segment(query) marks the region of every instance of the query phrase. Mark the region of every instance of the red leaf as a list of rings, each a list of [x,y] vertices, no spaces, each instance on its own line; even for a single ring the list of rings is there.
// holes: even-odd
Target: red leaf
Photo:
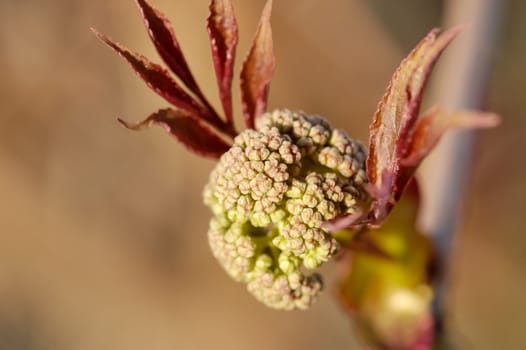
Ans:
[[[231,0],[212,0],[209,7],[210,14],[207,20],[207,27],[209,35],[220,97],[227,121],[232,122],[232,101],[231,90],[236,47],[238,40],[238,28]]]
[[[400,174],[400,163],[406,153],[413,129],[417,120],[424,89],[435,62],[446,47],[463,28],[456,27],[439,35],[436,29],[431,31],[402,62],[394,74],[385,94],[379,104],[372,123],[369,128],[370,132],[369,141],[369,152],[367,160],[367,173],[369,181],[383,197],[374,198],[372,208],[376,215],[384,216],[388,214],[394,201],[398,199],[408,180],[404,174]],[[385,217],[376,217],[378,221]],[[404,177],[404,181],[399,180]]]
[[[170,76],[168,72],[160,66],[154,63],[150,62],[147,58],[140,54],[131,51],[119,43],[114,42],[104,35],[92,29],[99,39],[105,43],[113,49],[130,64],[133,69],[145,82],[150,88],[170,103],[174,105],[206,120],[220,129],[224,128],[221,120],[217,118],[207,109],[200,104],[183,90]]]
[[[431,151],[436,145],[445,132],[453,128],[489,128],[497,126],[501,119],[496,115],[492,113],[486,113],[478,111],[463,111],[451,113],[437,108],[432,108],[423,115],[416,123],[412,134],[408,144],[407,151],[401,162],[403,172],[407,168],[417,168],[421,162]]]
[[[149,127],[153,124],[158,124],[163,127],[179,141],[185,145],[189,150],[199,155],[214,158],[218,158],[231,147],[213,131],[210,127],[187,112],[179,109],[161,109],[142,121],[137,123],[129,123],[121,119],[118,119],[121,124],[130,129],[135,130],[140,130],[144,128]]]
[[[242,67],[241,76],[241,89],[242,105],[246,126],[253,129],[255,123],[255,119],[264,112],[266,108],[268,92],[275,66],[275,61],[270,20],[272,5],[272,0],[268,0],[263,11],[256,33],[253,39],[251,47]]]
[[[394,171],[396,166],[396,157],[401,153],[400,143],[404,141],[408,131],[418,116],[422,94],[428,77],[435,62],[439,55],[447,45],[459,32],[461,28],[456,27],[440,36],[437,41],[437,29],[431,31],[402,62],[394,74],[385,94],[379,104],[370,128],[368,168],[368,178],[371,183],[376,183],[381,180],[381,173],[385,170]]]
[[[441,138],[448,130],[460,128],[489,128],[494,127],[499,124],[500,118],[496,114],[477,111],[462,111],[451,113],[435,107],[428,111],[420,118],[416,121],[406,142],[407,145],[403,156],[400,160],[398,174],[395,184],[395,188],[400,190],[394,192],[394,200],[399,201],[403,190],[411,179],[418,167],[427,155],[429,155]]]
[[[135,0],[141,12],[150,37],[162,59],[175,74],[188,88],[198,96],[203,96],[191,72],[177,40],[169,20],[160,11],[155,8],[146,0]]]

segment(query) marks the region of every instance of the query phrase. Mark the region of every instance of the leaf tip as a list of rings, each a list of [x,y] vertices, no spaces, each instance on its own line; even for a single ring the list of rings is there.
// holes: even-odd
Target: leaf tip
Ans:
[[[149,125],[150,123],[148,119],[147,119],[141,122],[133,123],[127,121],[119,117],[117,120],[121,125],[127,129],[137,131],[145,128],[151,126]]]
[[[275,67],[275,60],[270,19],[273,1],[268,0],[265,5],[260,18],[259,23],[248,54],[243,63],[240,80],[243,113],[245,118],[245,123],[248,128],[253,128],[255,119],[266,111],[268,93],[273,74]]]
[[[108,39],[106,37],[95,28],[93,27],[91,27],[89,28],[92,33],[100,40],[103,41],[107,41],[104,39]]]
[[[450,126],[458,128],[484,128],[484,129],[496,127],[501,123],[502,119],[498,114],[490,112],[486,112],[465,110],[460,112],[452,113],[450,119]]]
[[[131,124],[123,119],[119,117],[117,118],[117,122],[123,126],[124,127],[128,129],[131,129]]]
[[[109,37],[104,34],[100,32],[96,29],[92,27],[90,27],[91,32],[101,41],[115,50],[119,51],[118,50],[118,44],[117,44],[110,39]]]
[[[489,128],[490,128],[498,126],[502,123],[502,119],[501,116],[495,113],[491,113],[487,112],[489,113],[483,113],[484,125],[482,126]]]
[[[270,19],[273,5],[273,0],[268,0],[265,5],[264,9],[263,10],[262,18],[266,19],[264,20],[268,20]]]
[[[145,13],[144,12],[152,8],[151,4],[146,0],[135,0],[135,2],[141,12],[144,18]]]
[[[464,23],[460,23],[447,30],[447,32],[451,32],[456,34],[454,35],[458,35],[461,32],[465,30],[469,27],[469,25]]]
[[[440,33],[439,36],[444,37],[445,45],[438,51],[441,51],[454,39],[469,26],[462,24],[458,24]]]

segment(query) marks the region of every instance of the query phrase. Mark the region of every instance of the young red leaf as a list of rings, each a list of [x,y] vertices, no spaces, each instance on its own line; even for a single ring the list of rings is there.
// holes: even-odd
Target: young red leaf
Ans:
[[[367,173],[370,184],[375,187],[377,192],[383,194],[383,198],[374,198],[372,208],[378,221],[383,219],[388,213],[395,199],[399,197],[404,188],[396,185],[400,184],[399,177],[403,176],[400,172],[400,163],[407,148],[410,137],[419,113],[423,92],[432,69],[439,56],[446,47],[463,28],[456,27],[439,35],[436,29],[431,31],[402,62],[394,74],[385,94],[379,104],[372,123],[369,128],[370,132],[369,141],[369,152],[367,160]]]
[[[241,76],[241,87],[242,107],[246,125],[249,128],[253,128],[255,123],[255,119],[264,112],[266,108],[268,92],[275,66],[275,58],[273,50],[273,45],[270,18],[272,6],[272,0],[268,0],[263,11],[256,33],[253,39],[251,47],[242,67]]]
[[[173,30],[169,20],[160,11],[155,8],[146,0],[135,0],[141,12],[150,37],[156,48],[160,56],[177,77],[194,93],[200,97],[202,94],[190,70]]]
[[[490,128],[498,125],[500,118],[496,115],[492,113],[486,113],[478,111],[463,111],[451,113],[435,107],[426,112],[422,117],[417,120],[410,135],[407,140],[407,144],[405,152],[400,160],[398,174],[395,185],[397,189],[404,189],[425,157],[430,153],[439,141],[442,136],[449,130],[459,128]],[[403,190],[394,193],[395,202],[399,200]]]
[[[172,79],[167,71],[157,64],[150,62],[147,58],[140,54],[131,51],[119,43],[114,42],[104,35],[92,29],[99,39],[105,43],[113,49],[130,64],[133,69],[145,82],[150,88],[170,103],[176,106],[204,119],[220,129],[224,128],[221,120],[215,117],[209,110],[204,107],[188,94],[178,85],[176,81]]]
[[[397,141],[398,156],[402,156],[408,141],[408,135],[412,132],[413,126],[417,119],[420,113],[420,108],[424,91],[429,77],[434,66],[441,54],[453,39],[463,30],[463,26],[457,26],[441,34],[431,35],[429,42],[421,50],[416,51],[423,56],[415,57],[416,64],[407,84],[406,88],[407,100],[407,112],[408,116],[401,125],[400,135]]]
[[[231,0],[212,0],[209,7],[210,13],[207,22],[207,27],[209,35],[217,80],[220,96],[224,112],[228,122],[232,122],[232,102],[231,91],[235,53],[238,40],[238,28]]]
[[[154,113],[144,120],[137,123],[129,123],[121,119],[118,119],[121,124],[130,129],[134,130],[138,130],[149,127],[153,124],[157,124],[163,127],[180,142],[184,145],[191,151],[199,155],[214,158],[218,158],[231,147],[222,139],[209,127],[204,123],[194,117],[189,113],[183,110],[177,109],[171,109],[162,109]]]
[[[401,154],[400,143],[404,141],[406,135],[418,116],[422,94],[429,75],[434,64],[439,55],[447,45],[459,32],[462,28],[456,27],[443,34],[437,39],[438,29],[432,30],[402,62],[395,72],[385,94],[379,104],[370,128],[369,147],[369,156],[367,160],[369,182],[378,184],[384,169],[394,173],[396,166],[396,158]]]
[[[416,123],[412,134],[408,144],[407,151],[401,162],[402,172],[407,172],[407,169],[413,169],[419,166],[421,162],[431,151],[436,145],[442,136],[449,130],[455,128],[489,128],[497,126],[501,118],[494,114],[475,111],[463,111],[451,113],[437,108],[432,108],[421,117]]]

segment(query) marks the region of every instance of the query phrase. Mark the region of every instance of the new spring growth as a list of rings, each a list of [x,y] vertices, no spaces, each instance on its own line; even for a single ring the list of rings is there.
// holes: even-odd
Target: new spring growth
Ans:
[[[247,55],[243,62],[240,74],[241,108],[247,129],[239,134],[234,126],[231,89],[238,34],[238,29],[231,0],[211,0],[207,25],[220,100],[223,113],[218,113],[208,100],[194,78],[169,21],[146,0],[136,0],[152,42],[171,73],[160,65],[95,31],[97,36],[127,61],[147,86],[166,100],[172,107],[160,109],[139,123],[131,123],[118,119],[125,127],[136,130],[159,124],[191,151],[199,155],[219,159],[204,190],[204,200],[213,212],[208,233],[212,253],[231,277],[246,284],[249,291],[259,300],[271,307],[281,309],[306,309],[313,303],[322,288],[322,278],[312,270],[332,258],[338,250],[339,244],[332,232],[342,229],[356,229],[381,226],[399,199],[421,161],[425,158],[447,130],[453,127],[493,127],[499,119],[493,114],[477,112],[452,113],[435,107],[419,118],[423,90],[435,61],[448,44],[461,30],[457,27],[439,35],[438,29],[431,31],[399,66],[380,103],[371,125],[368,150],[341,130],[332,128],[324,118],[283,109],[265,113],[269,88],[275,65],[270,19],[272,0],[267,1]]]
[[[305,275],[301,272],[300,267],[310,270],[329,260],[338,250],[338,243],[322,225],[324,221],[333,219],[339,215],[356,213],[359,203],[367,199],[364,189],[366,152],[361,143],[352,140],[341,130],[331,128],[324,119],[286,110],[277,110],[258,117],[256,129],[245,130],[235,138],[233,146],[221,157],[204,192],[205,203],[211,208],[214,214],[208,234],[212,251],[225,269],[234,279],[246,283],[249,291],[259,300],[271,307],[282,309],[306,308],[312,304],[321,289],[321,278],[318,274]]]

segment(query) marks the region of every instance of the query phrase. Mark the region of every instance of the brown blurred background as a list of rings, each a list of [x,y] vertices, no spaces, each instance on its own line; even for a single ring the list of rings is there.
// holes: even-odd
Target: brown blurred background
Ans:
[[[147,89],[118,57],[100,44],[88,30],[92,26],[159,62],[132,1],[74,0],[0,0],[0,258],[0,350],[71,349],[359,349],[349,323],[331,295],[331,264],[326,268],[328,288],[321,299],[309,312],[280,312],[267,309],[226,276],[209,252],[206,236],[209,213],[201,201],[201,190],[214,163],[191,155],[158,128],[136,134],[118,126],[115,116],[137,121],[166,103]],[[504,116],[502,127],[480,134],[466,205],[455,244],[452,280],[448,302],[452,335],[463,349],[526,349],[526,155],[526,2],[512,0],[504,6],[485,107]],[[411,47],[433,26],[441,25],[442,1],[399,1],[331,0],[274,1],[273,26],[278,65],[270,97],[270,107],[284,107],[322,114],[357,138],[366,139],[368,123],[395,67]],[[205,28],[208,0],[155,0],[155,4],[170,17],[196,77],[215,104],[219,106]],[[234,1],[241,32],[238,61],[244,56],[264,1]]]

